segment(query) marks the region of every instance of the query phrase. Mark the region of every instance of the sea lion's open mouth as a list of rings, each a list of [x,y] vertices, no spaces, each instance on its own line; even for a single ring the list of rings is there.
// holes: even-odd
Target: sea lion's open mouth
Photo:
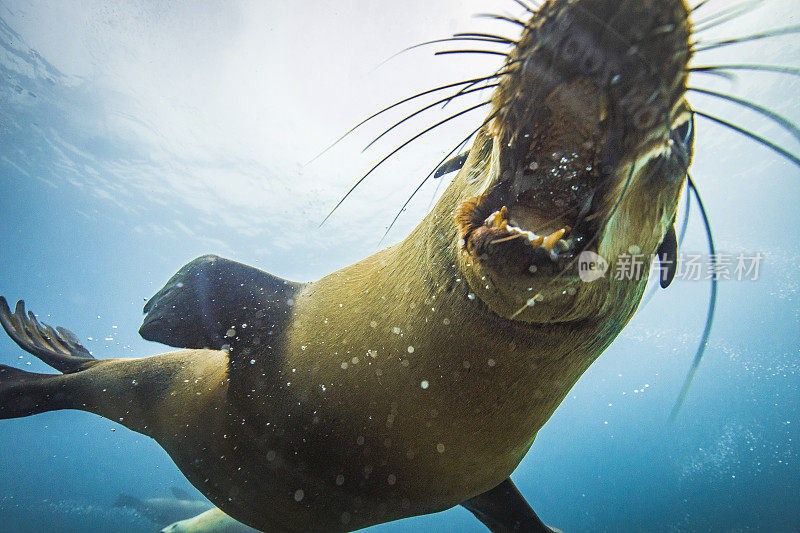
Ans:
[[[669,151],[670,129],[677,104],[685,89],[684,65],[690,56],[685,44],[689,33],[685,7],[679,2],[662,5],[652,1],[622,2],[615,0],[550,1],[527,24],[513,51],[507,56],[506,67],[493,97],[494,113],[487,122],[486,133],[493,141],[492,160],[475,158],[472,163],[483,166],[484,175],[493,174],[482,194],[464,200],[455,212],[461,247],[474,261],[509,274],[538,277],[556,272],[563,277],[581,251],[597,249],[622,189],[644,187],[643,168]],[[636,25],[625,21],[633,17]]]
[[[541,99],[543,103],[524,127],[515,127],[511,135],[511,140],[504,140],[500,160],[500,178],[488,194],[470,199],[462,203],[457,214],[464,249],[477,256],[503,255],[503,260],[519,271],[533,275],[548,267],[562,269],[590,244],[598,229],[594,200],[604,180],[600,163],[605,142],[605,99],[598,95],[595,87],[582,81],[564,83]]]

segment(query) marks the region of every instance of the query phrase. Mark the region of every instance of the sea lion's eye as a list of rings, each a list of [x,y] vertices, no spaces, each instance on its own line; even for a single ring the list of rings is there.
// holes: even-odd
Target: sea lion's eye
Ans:
[[[684,145],[689,145],[693,143],[694,139],[694,119],[693,115],[689,115],[686,120],[673,129],[673,138],[677,141]]]

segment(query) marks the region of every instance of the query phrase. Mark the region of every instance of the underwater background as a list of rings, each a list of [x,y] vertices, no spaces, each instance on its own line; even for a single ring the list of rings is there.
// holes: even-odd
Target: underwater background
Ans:
[[[363,154],[360,148],[408,111],[372,123],[310,163],[329,144],[363,118],[393,102],[432,87],[490,73],[503,62],[500,57],[436,57],[426,46],[382,62],[407,46],[461,31],[501,31],[515,37],[515,27],[471,17],[486,10],[520,17],[520,9],[510,0],[368,2],[364,1],[259,2],[78,0],[69,2],[0,0],[0,293],[13,302],[22,298],[43,322],[70,328],[98,358],[148,356],[168,350],[138,337],[142,305],[179,267],[200,254],[215,253],[293,280],[313,280],[402,239],[420,219],[444,184],[427,183],[380,245],[380,238],[416,184],[484,116],[473,114],[414,143],[370,176],[321,228],[319,222],[358,178],[401,142],[456,110],[423,117]],[[709,213],[719,252],[764,255],[757,280],[721,282],[716,317],[707,352],[677,421],[667,421],[704,329],[709,293],[708,281],[677,280],[668,290],[658,292],[579,382],[542,431],[512,478],[544,521],[565,531],[800,531],[800,170],[773,152],[733,132],[698,118],[693,175]],[[160,528],[114,503],[121,492],[143,498],[168,496],[174,486],[195,492],[155,441],[92,414],[65,410],[0,423],[0,532],[154,531]],[[800,77],[742,70],[734,80],[696,74],[689,83],[753,100],[800,122]],[[791,34],[727,47],[699,55],[694,65],[749,63],[800,66],[800,37]],[[701,33],[700,39],[712,41],[798,24],[798,0],[766,0],[757,10]],[[766,118],[735,105],[691,94],[693,106],[755,131],[798,153],[798,141]],[[480,523],[460,507],[447,512],[373,527],[371,531],[486,531]],[[0,363],[36,372],[53,371],[0,334]],[[682,251],[706,254],[705,232],[698,211],[694,208]],[[736,3],[712,0],[697,17],[717,14]]]

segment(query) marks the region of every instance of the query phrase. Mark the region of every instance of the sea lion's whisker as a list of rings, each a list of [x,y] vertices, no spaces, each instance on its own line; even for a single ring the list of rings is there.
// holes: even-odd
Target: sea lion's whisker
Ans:
[[[721,71],[717,72],[718,71],[709,70],[707,71],[699,71],[696,73],[701,74],[722,78],[730,82],[735,82],[737,78],[735,74]],[[687,69],[683,71],[691,74],[692,70]]]
[[[719,124],[750,138],[760,144],[769,148],[790,161],[795,165],[800,167],[800,158],[787,150],[761,136],[741,127],[726,121],[718,117],[694,110],[692,114],[702,117]]]
[[[399,51],[393,54],[378,64],[375,68],[379,68],[393,59],[405,53],[418,48],[439,43],[455,41],[477,41],[500,44],[514,45],[518,43],[502,36],[497,36],[489,34],[469,33],[463,33],[461,34],[455,34],[450,37],[427,41],[410,46]]]
[[[382,243],[397,221],[402,213],[406,208],[414,197],[421,189],[424,185],[434,174],[438,168],[463,146],[475,135],[490,122],[497,117],[501,110],[506,108],[508,104],[503,104],[496,110],[477,128],[470,133],[439,161],[430,172],[417,186],[399,210],[383,235],[379,241],[379,245]]]
[[[460,91],[455,94],[432,103],[407,116],[384,131],[368,144],[365,147],[361,152],[365,151],[375,144],[375,143],[397,127],[418,115],[442,103],[448,103],[459,97],[472,93],[481,91],[492,88],[497,87],[500,83],[496,83],[471,89],[467,91]]]
[[[480,13],[473,16],[479,18],[487,18],[493,20],[498,20],[508,22],[522,27],[527,29],[528,27],[527,23],[514,18],[502,15],[487,13]]]
[[[538,14],[537,10],[531,7],[521,0],[511,0],[520,6],[524,9],[529,13],[534,15],[538,15]]]
[[[769,72],[796,76],[800,76],[800,68],[780,65],[746,64],[731,64],[727,65],[699,66],[687,68],[687,72],[705,73],[713,73],[716,71],[739,70]]]
[[[690,91],[710,96],[730,102],[752,110],[773,121],[792,134],[796,139],[800,140],[800,128],[795,124],[783,116],[765,107],[750,101],[727,94],[705,89],[694,87],[687,87],[687,91]]]
[[[514,65],[524,59],[524,57],[519,59],[508,62],[496,72],[497,75],[509,75],[514,72],[515,69],[511,68]],[[465,91],[482,82],[491,80],[478,80],[461,88],[454,96],[456,97]],[[449,102],[446,102],[443,106],[443,108],[446,107]]]
[[[513,40],[506,37],[494,34],[484,33],[464,32],[452,34],[455,37],[484,37],[492,39],[509,44],[519,44],[518,41]]]
[[[691,193],[687,187],[685,203],[684,211],[681,226],[681,230],[678,239],[679,248],[683,244],[688,230],[691,208]],[[688,173],[687,175],[687,184],[688,182]]]
[[[711,289],[708,312],[704,329],[698,349],[691,367],[684,382],[677,400],[669,417],[670,422],[674,421],[683,405],[693,380],[701,362],[710,336],[716,306],[718,287],[718,281],[714,275],[711,279]],[[710,257],[710,265],[714,273],[716,262],[716,251],[709,217],[696,186],[690,175],[687,175],[688,185],[698,204],[706,231]]]
[[[505,57],[509,54],[503,52],[484,50],[470,49],[468,50],[456,50],[438,51],[433,55],[440,56],[444,55],[461,54],[476,54],[497,55]]]
[[[368,122],[396,107],[408,102],[433,93],[464,85],[469,86],[488,80],[494,79],[500,76],[507,75],[507,72],[498,72],[491,75],[436,87],[413,95],[388,106],[374,113],[351,128],[322,151],[308,162],[305,165],[309,165],[323,155],[349,135]]]
[[[507,39],[503,39],[474,36],[465,36],[455,35],[450,37],[426,41],[406,48],[398,52],[386,60],[382,64],[404,53],[418,48],[435,44],[450,42],[471,41],[483,42],[507,45],[516,44],[516,43]]]
[[[765,0],[749,0],[722,10],[717,13],[694,22],[693,27],[693,34],[697,34],[722,24],[754,10]]]
[[[353,185],[321,222],[320,226],[325,223],[336,210],[363,181],[386,161],[398,152],[416,140],[438,127],[465,114],[491,104],[491,100],[475,105],[438,122],[409,139],[402,144],[382,159],[376,164]]]
[[[515,240],[524,236],[526,235],[519,233],[517,234],[503,238],[492,241],[488,244],[497,244],[512,241],[510,240]]]
[[[700,2],[695,6],[690,9],[690,12],[693,13],[709,3],[712,0],[703,0]]]
[[[692,47],[693,52],[697,53],[716,49],[736,44],[755,41],[784,35],[800,33],[800,24],[786,27],[774,29],[769,31],[736,38],[713,42],[709,42],[699,47]],[[694,44],[703,44],[702,40]]]

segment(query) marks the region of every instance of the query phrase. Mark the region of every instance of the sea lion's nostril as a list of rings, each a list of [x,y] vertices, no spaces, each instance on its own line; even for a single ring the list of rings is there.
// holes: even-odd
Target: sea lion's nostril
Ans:
[[[581,71],[585,74],[594,74],[600,71],[603,64],[603,59],[601,54],[596,48],[589,48],[581,61],[580,66]]]

